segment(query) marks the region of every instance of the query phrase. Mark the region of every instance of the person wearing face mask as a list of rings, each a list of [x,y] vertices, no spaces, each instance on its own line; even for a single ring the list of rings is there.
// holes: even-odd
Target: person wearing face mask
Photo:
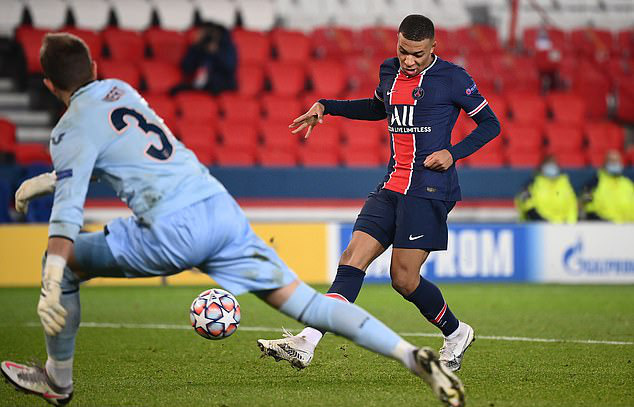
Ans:
[[[586,220],[597,220],[608,221],[617,223],[634,222],[634,183],[630,179],[623,175],[623,167],[621,155],[617,150],[610,150],[606,154],[603,168],[597,169],[597,175],[590,183],[585,186],[583,195],[581,199]]]
[[[545,221],[553,223],[576,223],[578,216],[577,198],[567,175],[562,174],[554,156],[547,156],[540,165],[538,172],[523,191],[516,197],[515,202],[521,221]]]

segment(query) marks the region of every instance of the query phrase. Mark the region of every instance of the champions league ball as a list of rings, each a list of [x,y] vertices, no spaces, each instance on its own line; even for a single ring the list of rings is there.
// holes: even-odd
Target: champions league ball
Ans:
[[[190,309],[190,319],[192,326],[197,333],[204,338],[216,340],[225,338],[232,335],[237,329],[240,322],[241,316],[239,303],[231,293],[221,289],[209,289],[199,294],[192,303]]]

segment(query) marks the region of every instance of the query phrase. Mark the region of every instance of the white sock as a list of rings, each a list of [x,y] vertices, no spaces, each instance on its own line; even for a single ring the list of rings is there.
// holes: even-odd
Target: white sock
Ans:
[[[48,377],[52,380],[54,384],[60,387],[65,388],[72,386],[73,358],[65,361],[57,361],[49,357],[46,363],[45,367]]]
[[[315,346],[317,346],[319,343],[323,336],[322,332],[314,328],[310,327],[306,327],[296,336],[304,337],[307,341]]]
[[[415,374],[419,374],[419,367],[415,359],[415,353],[418,348],[413,345],[405,340],[401,340],[394,349],[392,353],[393,357],[398,360],[406,367]]]
[[[451,340],[455,338],[460,334],[462,326],[463,326],[462,322],[459,321],[459,324],[455,331],[446,337],[446,339]]]

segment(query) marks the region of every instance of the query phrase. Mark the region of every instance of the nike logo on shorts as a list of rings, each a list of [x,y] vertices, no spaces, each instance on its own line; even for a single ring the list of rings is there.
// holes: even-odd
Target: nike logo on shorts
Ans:
[[[423,234],[416,236],[412,236],[410,233],[409,238],[410,241],[416,240],[423,237],[425,235]]]

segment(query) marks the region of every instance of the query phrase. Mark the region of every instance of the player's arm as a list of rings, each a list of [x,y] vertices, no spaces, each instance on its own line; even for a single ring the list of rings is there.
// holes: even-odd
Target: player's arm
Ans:
[[[83,223],[83,207],[92,172],[97,156],[97,150],[84,135],[77,131],[67,131],[64,138],[57,145],[51,144],[51,154],[57,177],[56,181],[54,202],[49,225],[49,238],[45,263],[42,275],[42,287],[37,310],[46,333],[52,336],[57,335],[65,325],[66,310],[60,305],[61,285],[65,266],[73,250],[73,243]]]

